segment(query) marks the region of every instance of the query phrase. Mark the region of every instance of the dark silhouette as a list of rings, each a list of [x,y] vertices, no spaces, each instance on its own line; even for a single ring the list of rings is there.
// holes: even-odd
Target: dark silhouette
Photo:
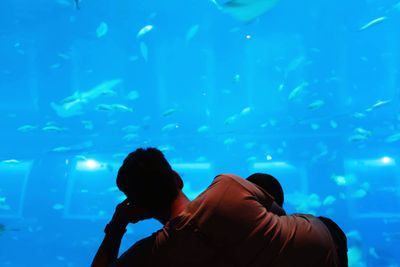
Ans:
[[[283,189],[279,181],[273,176],[269,174],[261,173],[254,173],[247,178],[248,181],[250,181],[264,189],[266,192],[273,196],[276,202],[283,208],[284,196]],[[348,266],[347,247],[347,238],[345,234],[342,230],[334,221],[327,217],[319,216],[318,218],[325,224],[329,231],[336,245],[338,257],[339,257],[339,266]]]
[[[274,197],[275,201],[279,206],[283,208],[284,198],[283,188],[282,187],[279,181],[273,176],[269,174],[259,173],[254,173],[247,178],[247,180],[254,183],[262,188]]]
[[[117,178],[117,186],[128,198],[117,205],[114,215],[105,228],[105,236],[92,262],[92,267],[113,266],[219,266],[261,266],[337,266],[338,261],[334,244],[328,230],[321,221],[313,216],[303,215],[277,216],[284,213],[272,196],[254,184],[233,174],[219,174],[207,189],[191,202],[182,191],[183,183],[178,173],[173,170],[161,152],[153,147],[146,149],[138,149],[127,157],[119,170]],[[154,217],[164,225],[159,231],[137,242],[118,258],[119,247],[127,224]]]

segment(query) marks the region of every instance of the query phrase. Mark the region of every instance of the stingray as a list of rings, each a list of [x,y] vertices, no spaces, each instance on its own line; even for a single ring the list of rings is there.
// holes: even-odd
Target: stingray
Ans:
[[[230,0],[222,2],[221,0],[212,0],[213,3],[221,10],[229,14],[237,19],[244,21],[250,21],[261,15],[275,6],[279,0]]]

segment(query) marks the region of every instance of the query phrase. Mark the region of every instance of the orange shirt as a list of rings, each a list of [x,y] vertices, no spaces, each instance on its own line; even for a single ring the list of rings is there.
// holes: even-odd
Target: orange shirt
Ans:
[[[278,216],[269,211],[273,202],[273,198],[259,187],[237,176],[229,174],[224,174],[216,177],[213,182],[204,192],[191,202],[181,214],[166,224],[163,229],[136,244],[121,256],[115,266],[242,266],[262,267],[269,266],[308,266],[337,266],[337,257],[334,243],[326,226],[318,219],[311,215],[298,214],[285,216]]]

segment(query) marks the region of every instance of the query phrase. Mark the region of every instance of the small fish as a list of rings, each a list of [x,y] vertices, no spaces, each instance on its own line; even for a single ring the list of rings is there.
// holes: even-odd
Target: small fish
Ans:
[[[75,6],[75,7],[78,11],[80,8],[80,0],[74,0]]]
[[[367,140],[368,138],[368,136],[360,134],[355,134],[351,136],[348,139],[349,142],[354,143],[362,142]]]
[[[174,108],[170,108],[172,109],[169,109],[163,112],[162,115],[164,117],[168,117],[175,113],[176,111],[176,109]]]
[[[168,132],[179,128],[179,125],[175,123],[172,123],[168,124],[163,127],[162,127],[161,131],[164,132]]]
[[[53,152],[60,153],[72,151],[70,150],[73,148],[64,146],[58,146],[60,147],[56,147],[51,150]]]
[[[146,34],[153,30],[154,26],[152,25],[147,25],[143,27],[138,31],[137,36],[137,38],[141,38]]]
[[[51,207],[55,210],[60,210],[64,208],[64,205],[57,203],[58,204],[55,204]]]
[[[252,110],[252,108],[251,107],[247,107],[243,109],[240,113],[240,115],[244,116],[249,114]]]
[[[100,38],[106,35],[108,31],[108,27],[107,23],[103,22],[102,21],[98,27],[97,26],[96,33],[97,37]]]
[[[331,119],[330,124],[331,128],[336,129],[338,127],[338,123],[336,121],[332,120]]]
[[[61,132],[65,131],[65,128],[63,128],[53,125],[48,125],[46,126],[45,126],[41,129],[45,132]]]
[[[186,38],[185,36],[186,42],[187,42],[191,41],[195,36],[197,33],[199,29],[199,25],[197,24],[195,25],[194,25],[190,28],[186,34]]]
[[[330,205],[332,205],[336,200],[337,199],[333,196],[330,195],[328,196],[324,199],[322,204],[325,206]]]
[[[137,139],[139,135],[135,133],[128,133],[130,134],[126,134],[123,138],[122,137],[123,141],[127,142],[131,142]]]
[[[37,129],[37,126],[33,125],[31,125],[27,124],[27,125],[20,126],[17,130],[20,132],[26,133],[27,132],[33,131],[33,130]]]
[[[1,235],[4,231],[5,233],[6,228],[5,225],[0,223],[0,233]]]
[[[228,138],[226,139],[225,139],[223,143],[225,143],[223,144],[229,146],[235,143],[236,141],[236,139],[234,138]]]
[[[369,137],[372,135],[372,132],[367,130],[363,128],[359,128],[361,127],[357,128],[354,131],[354,133],[361,135],[363,135]]]
[[[147,45],[143,42],[141,42],[140,45],[140,51],[143,58],[147,63],[148,60],[148,50]]]
[[[133,110],[133,109],[121,104],[100,104],[96,106],[96,110],[101,111],[113,112],[115,111],[132,112]]]
[[[384,140],[388,143],[392,143],[400,141],[400,133],[396,133],[396,134],[391,135]]]
[[[236,122],[237,116],[235,115],[228,117],[224,122],[225,125],[231,125],[235,123]]]
[[[201,126],[197,129],[198,134],[199,133],[204,133],[209,132],[210,128],[209,126],[205,125]]]
[[[17,164],[22,163],[18,160],[14,159],[8,159],[10,160],[5,160],[1,161],[2,163],[7,164]]]
[[[216,0],[211,0],[220,10],[229,14],[239,20],[244,21],[250,21],[256,18],[269,10],[274,7],[279,0],[230,0],[226,1]]]
[[[308,85],[308,83],[306,82],[301,83],[299,86],[298,86],[292,90],[288,97],[288,100],[293,100],[299,97],[300,95]]]
[[[123,126],[122,131],[130,133],[134,133],[139,131],[142,128],[139,126],[133,125],[129,125],[124,127]]]
[[[139,98],[139,96],[140,96],[138,91],[132,90],[134,91],[130,91],[128,94],[127,98],[130,100],[135,100]]]
[[[378,108],[380,108],[387,105],[391,103],[391,100],[380,100],[378,101],[373,105],[369,108],[365,110],[369,112]]]
[[[317,100],[308,105],[308,109],[312,110],[316,110],[322,107],[325,103],[323,100]]]
[[[367,23],[361,27],[360,27],[359,31],[363,31],[373,26],[381,23],[387,19],[387,17],[383,16],[384,17],[380,17],[373,20]]]

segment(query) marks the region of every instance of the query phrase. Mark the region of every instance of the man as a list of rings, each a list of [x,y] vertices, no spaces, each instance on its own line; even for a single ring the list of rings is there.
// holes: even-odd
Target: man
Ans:
[[[127,157],[119,170],[117,178],[117,186],[128,198],[118,205],[111,221],[105,228],[105,237],[92,263],[92,267],[113,266],[238,266],[338,266],[335,247],[328,231],[321,221],[314,217],[300,216],[277,216],[283,212],[269,194],[252,183],[234,175],[226,174],[217,176],[209,187],[195,199],[191,203],[182,191],[183,183],[180,177],[171,167],[160,151],[154,148],[138,149]],[[118,258],[118,250],[127,225],[148,218],[155,218],[165,226],[150,236],[136,243]]]
[[[272,196],[274,197],[275,201],[279,206],[283,208],[284,198],[283,188],[278,180],[273,176],[268,174],[262,173],[254,173],[246,179],[260,187]],[[347,247],[347,238],[345,234],[339,226],[332,220],[322,216],[317,217],[323,222],[328,229],[335,243],[339,260],[339,266],[348,266]]]

